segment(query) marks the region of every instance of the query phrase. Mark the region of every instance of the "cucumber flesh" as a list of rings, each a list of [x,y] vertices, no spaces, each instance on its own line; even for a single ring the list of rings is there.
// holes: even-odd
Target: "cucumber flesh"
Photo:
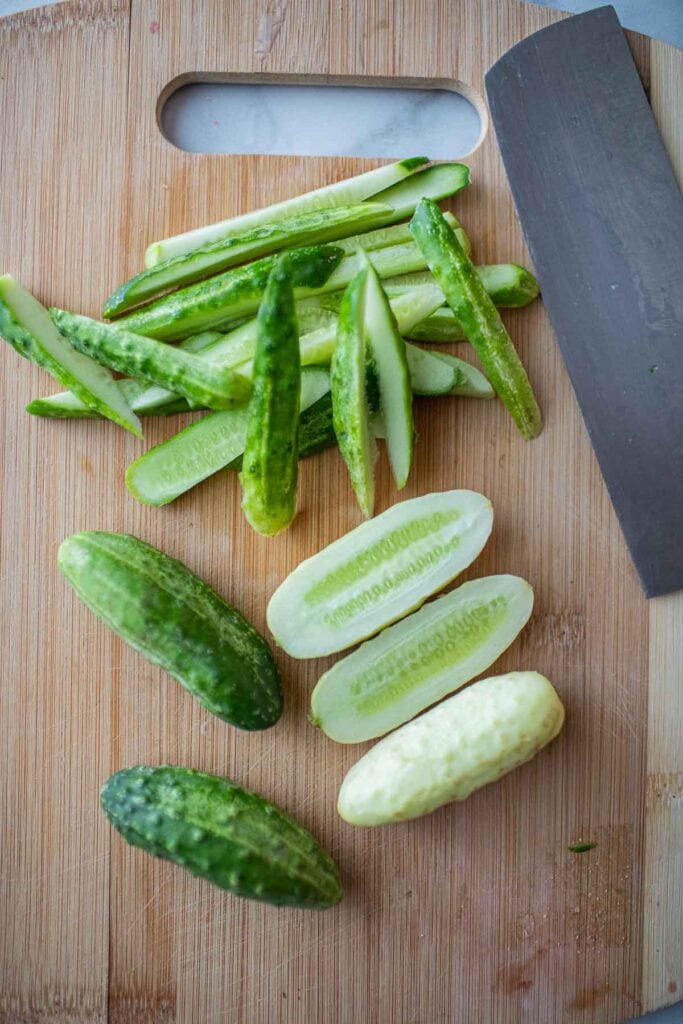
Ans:
[[[167,766],[139,766],[121,770],[108,779],[101,792],[101,804],[112,825],[122,834],[125,840],[152,855],[174,862],[201,878],[236,895],[271,904],[321,910],[337,904],[343,895],[337,866],[307,830],[277,806],[224,778],[186,768]]]
[[[438,201],[450,197],[471,183],[469,166],[456,162],[445,162],[419,171],[402,180],[373,196],[374,202],[390,205],[396,212],[399,217],[409,217],[414,211],[419,201],[425,197]]]
[[[66,387],[91,411],[112,420],[140,438],[142,434],[140,422],[130,407],[123,393],[109,371],[87,356],[75,351],[61,335],[44,307],[10,275],[4,275],[0,280],[0,334],[21,355],[40,366]]]
[[[212,714],[244,730],[261,730],[276,724],[282,712],[283,700],[280,676],[267,643],[247,621],[211,588],[178,561],[131,535],[91,531],[68,536],[60,545],[58,565],[79,596],[95,615],[152,663],[165,669]]]
[[[500,575],[469,581],[391,626],[337,663],[321,677],[312,695],[311,718],[331,738],[342,743],[362,742],[382,735],[394,729],[487,669],[511,644],[528,620],[533,606],[533,590],[526,581],[516,576]]]
[[[496,780],[530,759],[560,732],[564,719],[564,708],[550,681],[538,672],[511,673],[478,681],[379,742],[352,767],[343,781],[338,798],[338,813],[351,824],[369,826],[392,823],[422,816],[449,802],[463,800],[476,790]]]
[[[277,221],[306,212],[321,210],[358,203],[370,198],[405,178],[430,161],[424,157],[415,157],[400,161],[257,210],[152,243],[145,252],[145,266],[150,267],[168,258],[269,222]]]
[[[156,385],[199,405],[217,409],[229,408],[246,400],[250,389],[248,383],[228,369],[218,367],[194,354],[80,315],[53,308],[50,313],[55,324],[77,350],[92,357],[104,365]]]
[[[458,383],[460,375],[457,368],[438,358],[438,354],[421,349],[409,343],[405,343],[406,354],[412,390],[416,395],[431,396],[447,395],[451,393]]]
[[[438,352],[431,352],[430,354],[446,363],[457,371],[457,380],[449,394],[454,396],[481,398],[489,400],[495,398],[495,391],[483,373],[471,364],[448,353]]]
[[[128,467],[125,478],[127,487],[136,499],[146,504],[157,506],[169,503],[208,477],[224,468],[244,453],[248,418],[248,406],[237,408],[211,414],[191,424],[182,431],[151,449]],[[301,410],[306,409],[330,389],[328,372],[321,368],[307,368],[302,371],[301,388]]]
[[[488,499],[473,491],[456,490],[430,494],[401,502],[353,530],[299,565],[286,579],[271,597],[267,613],[268,624],[279,645],[294,658],[323,657],[350,647],[421,605],[423,601],[455,578],[480,554],[491,532],[494,512]]]
[[[413,340],[424,342],[443,344],[450,344],[465,340],[465,336],[461,326],[449,306],[441,306],[436,311],[413,327],[410,332],[409,337]]]

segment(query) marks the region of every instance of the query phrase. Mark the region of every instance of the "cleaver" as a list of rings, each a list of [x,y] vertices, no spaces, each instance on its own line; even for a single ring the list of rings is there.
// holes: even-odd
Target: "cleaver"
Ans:
[[[650,597],[683,589],[683,200],[615,11],[609,5],[562,21],[530,36],[503,55],[486,74],[487,97],[501,153],[530,254],[541,285],[543,299],[606,484],[645,593]]]

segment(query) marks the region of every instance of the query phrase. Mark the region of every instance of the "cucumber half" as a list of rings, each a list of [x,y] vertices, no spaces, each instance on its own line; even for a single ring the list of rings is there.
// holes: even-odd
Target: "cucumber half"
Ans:
[[[487,669],[511,644],[528,620],[533,607],[533,590],[525,580],[508,574],[471,580],[391,626],[337,663],[320,679],[312,695],[311,720],[331,738],[342,743],[357,743],[380,736],[394,729]]]
[[[268,606],[268,624],[279,645],[294,658],[310,658],[328,655],[350,647],[421,605],[424,600],[450,582],[479,555],[491,532],[493,520],[492,504],[482,495],[465,489],[430,494],[399,503],[350,532],[298,566],[276,590]]]

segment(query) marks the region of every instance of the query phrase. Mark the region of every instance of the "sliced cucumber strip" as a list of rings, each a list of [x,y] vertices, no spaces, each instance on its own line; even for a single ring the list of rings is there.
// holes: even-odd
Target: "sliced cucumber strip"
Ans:
[[[481,552],[491,532],[493,517],[492,505],[486,497],[466,489],[435,493],[400,502],[370,521],[364,523],[301,564],[289,575],[272,596],[267,614],[269,628],[280,645],[294,658],[310,658],[329,655],[358,643],[414,609],[462,572]]]
[[[447,353],[439,352],[431,352],[430,355],[436,357],[455,369],[457,373],[457,380],[449,394],[457,396],[490,399],[495,398],[495,391],[483,373],[475,367],[465,361]]]
[[[405,344],[398,331],[395,318],[375,270],[367,258],[367,279],[365,301],[365,325],[370,358],[377,375],[380,400],[380,412],[385,432],[387,451],[394,480],[398,489],[403,488],[407,482],[413,455],[414,429],[412,410],[412,391]]]
[[[378,193],[373,196],[374,202],[390,205],[400,217],[409,217],[421,199],[427,197],[436,201],[452,196],[470,183],[471,179],[469,167],[465,164],[454,162],[445,162],[417,172]]]
[[[477,274],[486,291],[496,305],[501,308],[513,308],[524,307],[537,298],[540,292],[540,286],[534,275],[525,268],[517,264],[509,263],[496,265],[486,265],[476,268]]]
[[[248,521],[257,532],[272,537],[290,524],[296,513],[298,466],[298,434],[301,373],[297,325],[287,256],[285,254],[275,263],[257,316],[258,338],[253,370],[253,389],[250,401],[243,462],[240,478],[243,493],[242,508]]]
[[[9,274],[0,277],[0,334],[21,355],[40,366],[71,391],[88,409],[117,423],[137,436],[142,436],[140,422],[129,406],[123,393],[109,371],[81,353],[74,350],[60,334],[46,309]]]
[[[465,340],[465,336],[461,326],[450,308],[446,306],[441,306],[428,317],[418,323],[411,329],[409,337],[414,340],[433,343],[448,344]],[[387,293],[391,293],[390,288]]]
[[[55,324],[77,350],[92,357],[102,364],[171,391],[201,406],[218,409],[229,408],[246,400],[250,390],[248,382],[228,369],[218,367],[194,354],[80,315],[52,308],[51,315]]]
[[[415,395],[432,396],[446,395],[451,393],[458,383],[460,375],[457,368],[438,358],[437,354],[422,349],[409,343],[405,343],[406,354],[412,389]]]
[[[269,222],[278,221],[301,213],[358,203],[370,198],[398,182],[429,162],[426,157],[414,157],[388,165],[245,214],[234,217],[152,243],[145,252],[145,266],[150,267],[168,258]]]
[[[340,816],[352,824],[368,826],[386,824],[419,817],[449,802],[463,800],[476,790],[496,780],[530,759],[560,732],[564,719],[564,707],[548,679],[536,672],[514,672],[479,681],[401,728],[374,746],[346,775],[339,792],[338,809]]]
[[[337,663],[321,677],[312,695],[311,718],[331,738],[343,743],[362,742],[382,735],[396,728],[488,668],[510,645],[529,619],[533,604],[533,591],[529,584],[518,576],[500,575],[470,581],[391,626]]]
[[[248,416],[248,406],[211,414],[193,423],[182,431],[153,448],[129,466],[126,475],[126,484],[133,496],[143,503],[157,506],[167,504],[208,477],[224,468],[244,453]],[[301,372],[301,410],[307,408],[328,391],[330,386],[328,372],[321,368],[309,368]]]

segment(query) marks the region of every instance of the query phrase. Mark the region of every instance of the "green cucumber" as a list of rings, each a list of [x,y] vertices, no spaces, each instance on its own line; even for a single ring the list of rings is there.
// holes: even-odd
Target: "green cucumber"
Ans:
[[[526,306],[539,295],[540,287],[537,280],[526,268],[514,263],[490,264],[474,267],[476,273],[493,302],[500,308],[520,308]],[[388,294],[392,296],[422,285],[435,284],[435,278],[430,271],[423,270],[384,279],[383,285]],[[458,232],[455,231],[461,246],[467,252],[467,247],[463,245]],[[452,222],[445,213],[444,218],[452,228]]]
[[[255,315],[259,305],[276,257],[268,256],[249,264],[228,270],[223,273],[180,289],[121,317],[116,323],[123,329],[166,341],[178,340],[206,329],[222,329],[236,319]],[[296,298],[302,298],[320,289],[343,257],[342,250],[334,246],[319,245],[294,249],[289,252]]]
[[[377,229],[336,240],[335,245],[342,249],[345,255],[354,255],[360,248],[368,252],[400,244],[411,243],[413,240],[408,223],[403,223]],[[452,213],[446,211],[444,215],[453,228],[459,233],[463,247],[470,247],[469,239]],[[324,295],[302,301],[306,303],[313,303],[317,301],[328,308],[338,310],[341,299],[341,292],[336,297],[336,304],[328,304],[325,300],[333,297]],[[414,211],[414,206],[405,211],[405,216],[409,216]]]
[[[381,192],[373,195],[373,202],[390,205],[402,217],[410,216],[422,198],[428,197],[434,201],[438,201],[450,197],[471,183],[470,167],[460,162],[445,162],[421,170],[388,187]]]
[[[473,346],[492,385],[510,413],[520,432],[527,441],[539,435],[542,428],[541,414],[525,370],[495,306],[473,266],[437,206],[427,198],[420,202],[411,222],[411,228],[433,272],[468,339]]]
[[[388,455],[394,481],[398,489],[402,489],[407,482],[413,455],[414,429],[412,410],[412,393],[405,343],[398,332],[395,318],[375,270],[366,258],[367,280],[365,294],[365,325],[369,358],[377,375],[380,404],[380,414],[384,428]]]
[[[465,336],[461,326],[450,308],[446,306],[441,306],[436,311],[413,327],[408,335],[411,339],[424,342],[447,344],[458,342],[465,340]],[[392,293],[388,289],[388,294]]]
[[[268,625],[278,644],[294,658],[323,657],[350,647],[407,614],[463,571],[481,552],[491,532],[493,517],[492,505],[484,496],[465,489],[427,495],[401,502],[358,527],[299,565],[276,590],[267,608]]]
[[[279,674],[267,644],[251,625],[233,608],[183,564],[131,535],[92,531],[79,533],[66,538],[59,547],[59,567],[86,605],[120,637],[151,661],[173,675],[210,713],[244,730],[262,730],[275,724],[281,716],[283,701]]]
[[[311,211],[289,218],[256,226],[240,234],[217,240],[195,249],[175,255],[146,269],[119,287],[106,301],[103,308],[103,317],[112,318],[164,292],[193,283],[234,266],[291,246],[299,246],[323,243],[360,230],[367,230],[391,220],[395,215],[392,207],[373,203],[361,203],[323,211]]]
[[[444,362],[456,370],[458,376],[453,387],[448,393],[455,396],[472,397],[484,399],[491,399],[495,398],[495,392],[484,374],[474,366],[459,358],[443,352],[434,351],[429,354]]]
[[[242,488],[242,509],[251,526],[259,533],[270,536],[275,535],[291,523],[296,513],[298,469],[298,432],[301,372],[298,332],[287,254],[275,263],[257,317],[259,334],[253,368],[253,389],[250,401],[244,454],[240,480]]]
[[[331,395],[329,391],[306,409],[302,411],[299,419],[298,442],[298,458],[303,459],[331,447],[336,447],[337,441],[334,431]],[[241,471],[243,456],[239,455],[224,468],[230,470]],[[311,372],[304,367],[302,375]]]
[[[278,906],[323,909],[336,905],[342,897],[342,888],[337,867],[329,855],[318,845],[311,833],[273,803],[225,778],[187,768],[170,766],[139,766],[121,770],[108,779],[101,792],[101,805],[112,825],[120,832],[126,841],[150,854],[186,868],[190,873],[234,894]]]
[[[128,466],[125,478],[127,487],[136,499],[146,504],[157,506],[169,503],[213,474],[228,466],[244,452],[249,414],[247,405],[233,409],[211,414],[195,422],[149,451]],[[305,410],[329,390],[329,375],[325,369],[313,367],[302,370],[300,408]]]
[[[75,351],[60,334],[46,309],[9,274],[0,277],[0,334],[21,355],[38,365],[70,390],[87,409],[114,421],[137,436],[142,436],[140,422],[128,404],[123,393],[109,371],[85,355]]]
[[[438,354],[421,349],[409,343],[404,343],[412,390],[416,395],[435,396],[451,394],[458,383],[460,378],[459,370],[455,367],[438,358]]]
[[[248,382],[228,369],[216,366],[200,358],[199,354],[191,353],[83,316],[58,309],[51,309],[51,315],[54,323],[78,351],[90,356],[102,364],[158,386],[199,405],[217,409],[229,408],[246,400],[250,390]]]
[[[514,672],[506,675],[481,680],[396,731],[378,743],[349,770],[341,786],[338,801],[339,815],[351,824],[373,826],[416,818],[452,801],[460,801],[529,760],[558,734],[564,721],[564,707],[548,679],[536,672]]]
[[[528,620],[533,606],[533,590],[526,581],[516,576],[501,575],[472,580],[426,605],[406,618],[392,625],[338,662],[322,676],[312,694],[311,720],[331,738],[342,743],[357,743],[380,736],[396,728],[487,669],[511,644]]]
[[[145,255],[145,266],[150,267],[170,257],[187,252],[205,244],[237,234],[266,223],[277,221],[310,211],[321,210],[358,203],[374,196],[408,176],[430,161],[424,157],[415,157],[406,159],[280,202],[275,204],[152,243],[147,249]]]
[[[369,426],[369,410],[366,387],[366,370],[368,359],[365,319],[368,268],[359,271],[348,287],[340,309],[336,339],[330,370],[334,427],[340,452],[347,466],[352,485],[363,515],[369,517],[373,515],[375,494],[374,465],[377,453],[376,443]]]

